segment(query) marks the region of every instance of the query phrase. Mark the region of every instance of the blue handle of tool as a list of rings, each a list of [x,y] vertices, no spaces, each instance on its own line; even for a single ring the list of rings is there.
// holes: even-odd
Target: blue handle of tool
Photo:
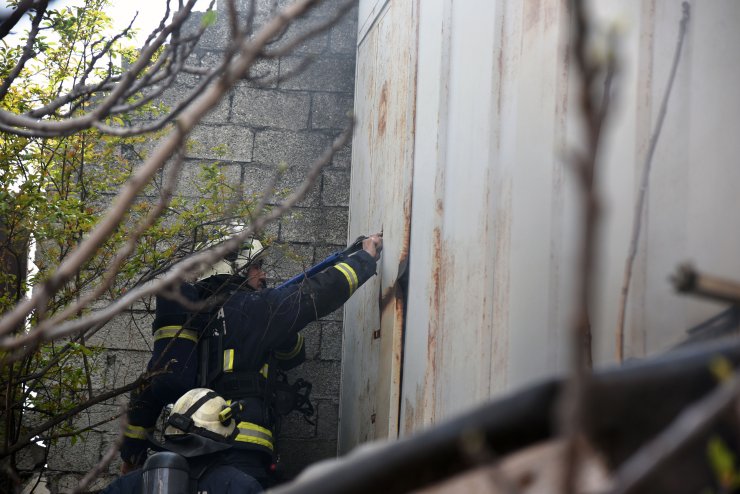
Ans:
[[[362,247],[362,243],[367,237],[363,236],[359,236],[352,244],[342,251],[336,252],[330,255],[319,263],[313,266],[304,272],[297,275],[277,286],[278,289],[286,287],[301,282],[305,279],[311,277],[327,268],[332,266],[353,253],[357,251]]]

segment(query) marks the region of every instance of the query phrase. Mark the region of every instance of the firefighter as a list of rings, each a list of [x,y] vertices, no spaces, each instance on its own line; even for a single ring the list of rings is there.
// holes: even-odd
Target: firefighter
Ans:
[[[164,451],[151,456],[145,463],[143,469],[136,470],[121,477],[108,486],[103,494],[194,493],[204,494],[213,493],[250,494],[262,492],[262,487],[256,480],[225,461],[222,456],[224,452],[231,448],[237,433],[235,422],[230,413],[223,414],[230,411],[224,399],[210,389],[196,388],[185,393],[174,405],[168,417],[163,442],[159,442],[152,434],[147,435],[150,442],[156,449]]]
[[[146,438],[162,408],[176,394],[196,386],[211,388],[228,400],[239,401],[235,412],[238,433],[234,439],[234,447],[222,455],[228,462],[267,486],[271,484],[271,473],[275,468],[275,436],[280,417],[292,409],[311,406],[305,396],[306,384],[290,385],[279,374],[302,363],[305,357],[304,341],[300,331],[308,324],[338,309],[364,283],[374,275],[382,247],[382,234],[375,234],[364,239],[359,250],[320,272],[298,283],[271,289],[267,288],[263,264],[265,250],[258,240],[252,238],[237,252],[216,264],[206,277],[193,285],[183,284],[181,296],[192,301],[211,301],[211,308],[197,312],[186,310],[179,302],[158,298],[154,327],[155,342],[149,370],[161,369],[167,362],[168,372],[154,378],[152,385],[133,394],[129,409],[129,423],[121,452],[123,473],[140,466],[146,455]]]

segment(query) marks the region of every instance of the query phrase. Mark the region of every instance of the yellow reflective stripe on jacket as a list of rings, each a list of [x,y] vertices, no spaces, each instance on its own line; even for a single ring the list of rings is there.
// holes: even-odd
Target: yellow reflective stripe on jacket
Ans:
[[[154,339],[155,341],[166,338],[172,338],[174,337],[186,339],[198,343],[198,335],[196,331],[184,329],[179,325],[173,325],[171,326],[165,326],[156,330],[154,333]]]
[[[124,436],[130,438],[134,439],[147,440],[147,433],[153,429],[128,424],[124,432]]]
[[[333,266],[345,275],[349,284],[349,291],[351,295],[357,288],[359,283],[358,278],[356,273],[352,267],[346,263],[339,263]]]
[[[265,363],[262,367],[260,371],[259,371],[262,376],[266,379],[267,379],[269,370],[269,366],[268,363]]]
[[[250,443],[260,445],[272,450],[274,449],[273,442],[273,436],[270,430],[253,423],[247,422],[240,422],[237,427],[238,429],[238,434],[235,439],[237,441]]]
[[[288,360],[293,358],[299,354],[302,348],[304,343],[304,339],[302,335],[298,333],[297,343],[291,351],[287,352],[275,352],[275,357],[280,360]]]
[[[223,356],[223,372],[233,372],[234,360],[234,349],[225,349]]]

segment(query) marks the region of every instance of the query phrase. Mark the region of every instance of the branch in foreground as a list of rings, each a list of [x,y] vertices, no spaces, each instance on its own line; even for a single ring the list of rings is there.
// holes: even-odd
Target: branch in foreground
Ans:
[[[148,382],[153,378],[160,374],[168,371],[166,367],[160,371],[155,371],[143,374],[133,382],[119,388],[105,392],[63,413],[57,415],[53,418],[31,429],[25,436],[21,438],[4,450],[0,451],[0,459],[4,458],[22,449],[32,442],[35,442],[37,436],[54,426],[59,424],[71,417],[94,405],[98,404],[132,390]]]
[[[683,13],[680,23],[679,34],[671,71],[665,93],[662,102],[655,128],[651,137],[649,147],[643,167],[638,196],[634,211],[632,232],[628,254],[626,261],[622,287],[620,293],[620,302],[617,325],[616,338],[616,357],[618,362],[623,362],[625,341],[624,330],[627,303],[628,299],[633,267],[637,254],[637,250],[642,224],[643,211],[649,184],[649,177],[652,166],[652,160],[667,112],[668,103],[677,71],[690,13],[690,5],[686,2],[682,2]]]
[[[735,374],[729,382],[724,383],[702,400],[683,411],[680,416],[655,438],[644,446],[620,467],[615,476],[615,486],[612,494],[628,494],[637,492],[649,478],[653,474],[665,465],[669,460],[689,446],[693,440],[710,429],[714,421],[719,415],[728,410],[736,403],[740,394],[740,374]]]
[[[578,244],[580,263],[575,273],[574,304],[571,334],[572,361],[570,367],[570,378],[561,405],[560,429],[566,441],[561,490],[565,494],[573,493],[578,473],[581,453],[579,440],[582,430],[586,403],[588,399],[588,375],[592,367],[592,336],[589,317],[589,310],[596,254],[596,234],[599,217],[599,199],[594,184],[598,166],[598,157],[604,123],[608,115],[612,98],[611,89],[615,68],[615,57],[610,56],[606,64],[597,63],[589,58],[588,44],[592,34],[591,27],[583,0],[571,0],[572,15],[571,48],[575,62],[575,71],[580,83],[580,109],[585,128],[585,152],[579,153],[575,165],[580,207],[583,214],[582,232]],[[598,87],[602,76],[604,81],[603,87]]]
[[[680,293],[684,293],[702,297],[717,301],[728,302],[735,304],[740,304],[740,283],[735,281],[710,275],[696,271],[694,267],[690,264],[684,264],[679,266],[675,274],[671,276],[671,281],[676,291]]]
[[[371,443],[360,447],[345,457],[311,467],[294,481],[275,490],[275,494],[362,494],[366,493],[401,494],[434,484],[479,466],[478,462],[472,461],[464,440],[474,434],[481,438],[483,447],[490,449],[498,459],[556,437],[558,433],[555,420],[558,402],[565,394],[566,380],[561,378],[551,378],[470,411],[456,418],[399,440]],[[629,459],[678,417],[692,402],[709,403],[703,399],[717,387],[717,380],[710,370],[711,362],[721,355],[736,367],[740,365],[740,340],[731,342],[721,341],[686,348],[643,361],[594,372],[590,384],[591,400],[585,413],[584,429],[589,440],[612,466],[627,465]],[[706,481],[705,452],[702,447],[693,458],[695,463],[678,470],[671,462],[653,467],[654,476],[648,492],[679,492],[665,489],[667,483],[678,483],[684,486],[680,494],[698,492],[696,484]]]
[[[179,118],[177,128],[153,153],[130,180],[125,184],[107,213],[97,226],[74,250],[60,265],[57,270],[46,283],[35,290],[31,297],[18,305],[0,320],[0,335],[8,335],[35,309],[41,308],[41,303],[73,277],[76,271],[93,256],[120,224],[133,201],[175,151],[179,142],[184,138],[206,114],[216,106],[223,96],[236,82],[246,75],[259,53],[281,29],[315,4],[317,0],[301,0],[287,8],[271,20],[256,34],[240,47],[239,56],[234,59],[215,84],[211,85]],[[142,69],[141,58],[132,67],[133,75]],[[95,118],[97,113],[91,113],[87,118]],[[114,90],[108,100],[120,91]],[[11,114],[13,119],[22,118]],[[2,345],[9,344],[6,338]]]
[[[100,475],[116,457],[123,443],[124,438],[123,433],[120,433],[116,440],[108,449],[103,457],[94,468],[85,475],[79,482],[72,492],[75,494],[87,491],[90,483],[100,476]],[[122,432],[125,428],[126,427],[121,427]]]
[[[326,149],[322,155],[315,160],[304,181],[290,196],[267,214],[256,217],[250,226],[236,236],[213,248],[198,253],[185,259],[172,267],[161,279],[151,281],[130,291],[107,307],[82,318],[38,331],[34,330],[16,337],[6,337],[0,340],[0,348],[17,352],[8,358],[8,362],[20,359],[42,341],[47,341],[64,337],[95,325],[106,322],[142,297],[155,294],[162,290],[175,285],[201,272],[239,246],[256,231],[260,231],[269,223],[281,217],[306,195],[320,175],[322,169],[330,162],[333,155],[349,141],[352,133],[351,124],[336,138],[331,147]]]

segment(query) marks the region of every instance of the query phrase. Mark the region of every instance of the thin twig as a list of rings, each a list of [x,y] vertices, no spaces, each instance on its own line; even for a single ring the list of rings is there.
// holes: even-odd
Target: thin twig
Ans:
[[[12,356],[8,356],[6,361],[11,362],[19,359],[41,342],[64,337],[95,325],[106,322],[142,297],[155,294],[167,287],[177,284],[201,272],[239,246],[256,231],[260,231],[269,223],[281,217],[307,194],[319,176],[323,168],[330,162],[333,155],[347,143],[352,133],[351,124],[335,140],[331,147],[327,148],[321,156],[316,159],[303,182],[289,197],[262,216],[255,218],[251,225],[236,236],[210,249],[202,251],[183,260],[173,266],[168,273],[161,278],[151,281],[131,290],[105,308],[78,319],[47,328],[42,332],[33,330],[17,337],[6,337],[0,340],[0,348],[17,351]]]
[[[682,5],[683,11],[679,29],[678,39],[671,70],[666,89],[664,94],[655,128],[651,137],[648,150],[643,167],[638,196],[634,211],[632,232],[624,273],[623,282],[620,293],[620,299],[616,335],[616,360],[621,363],[624,358],[625,337],[624,330],[626,311],[633,268],[636,257],[644,212],[644,206],[649,184],[649,177],[652,166],[652,160],[667,112],[669,99],[676,76],[683,44],[690,15],[690,5],[684,1]]]
[[[35,309],[40,310],[47,299],[69,280],[80,267],[93,256],[104,242],[120,224],[129,208],[140,192],[175,151],[178,144],[212,108],[216,106],[226,92],[247,72],[262,49],[282,27],[303,13],[317,1],[315,0],[301,0],[290,6],[269,22],[248,42],[242,45],[239,57],[235,59],[219,78],[218,82],[212,85],[180,116],[179,124],[168,139],[164,140],[149,158],[122,188],[105,216],[83,241],[62,262],[46,283],[38,287],[30,297],[10,311],[0,320],[0,335],[7,335]],[[0,111],[0,117],[7,117],[11,122],[17,120],[26,121],[22,117]],[[91,118],[91,125],[96,125],[99,109],[83,118]],[[103,104],[103,110],[110,109]]]
[[[641,448],[622,464],[614,476],[614,489],[611,494],[626,494],[637,492],[650,475],[663,466],[668,461],[687,447],[696,438],[701,434],[707,431],[717,417],[735,404],[740,394],[740,375],[736,374],[728,381],[722,384],[703,399],[687,408],[669,425],[656,437]]]
[[[605,64],[600,64],[588,59],[588,44],[591,31],[583,0],[572,0],[571,5],[573,10],[572,47],[577,76],[580,80],[580,107],[586,130],[586,151],[577,154],[575,166],[579,189],[580,207],[584,217],[581,236],[579,240],[580,262],[575,280],[575,304],[572,325],[571,347],[572,355],[570,378],[561,399],[560,422],[561,432],[566,440],[561,490],[563,494],[575,492],[575,485],[579,474],[581,451],[580,442],[588,394],[588,380],[592,365],[592,336],[589,317],[589,309],[596,254],[595,240],[599,216],[599,198],[594,186],[598,165],[598,156],[603,127],[610,110],[612,81],[616,71],[616,57],[609,55]],[[604,79],[603,87],[598,86],[602,75]]]
[[[79,482],[73,490],[73,494],[84,492],[87,492],[89,486],[108,466],[117,456],[123,443],[124,437],[122,432],[108,449],[103,457]]]

